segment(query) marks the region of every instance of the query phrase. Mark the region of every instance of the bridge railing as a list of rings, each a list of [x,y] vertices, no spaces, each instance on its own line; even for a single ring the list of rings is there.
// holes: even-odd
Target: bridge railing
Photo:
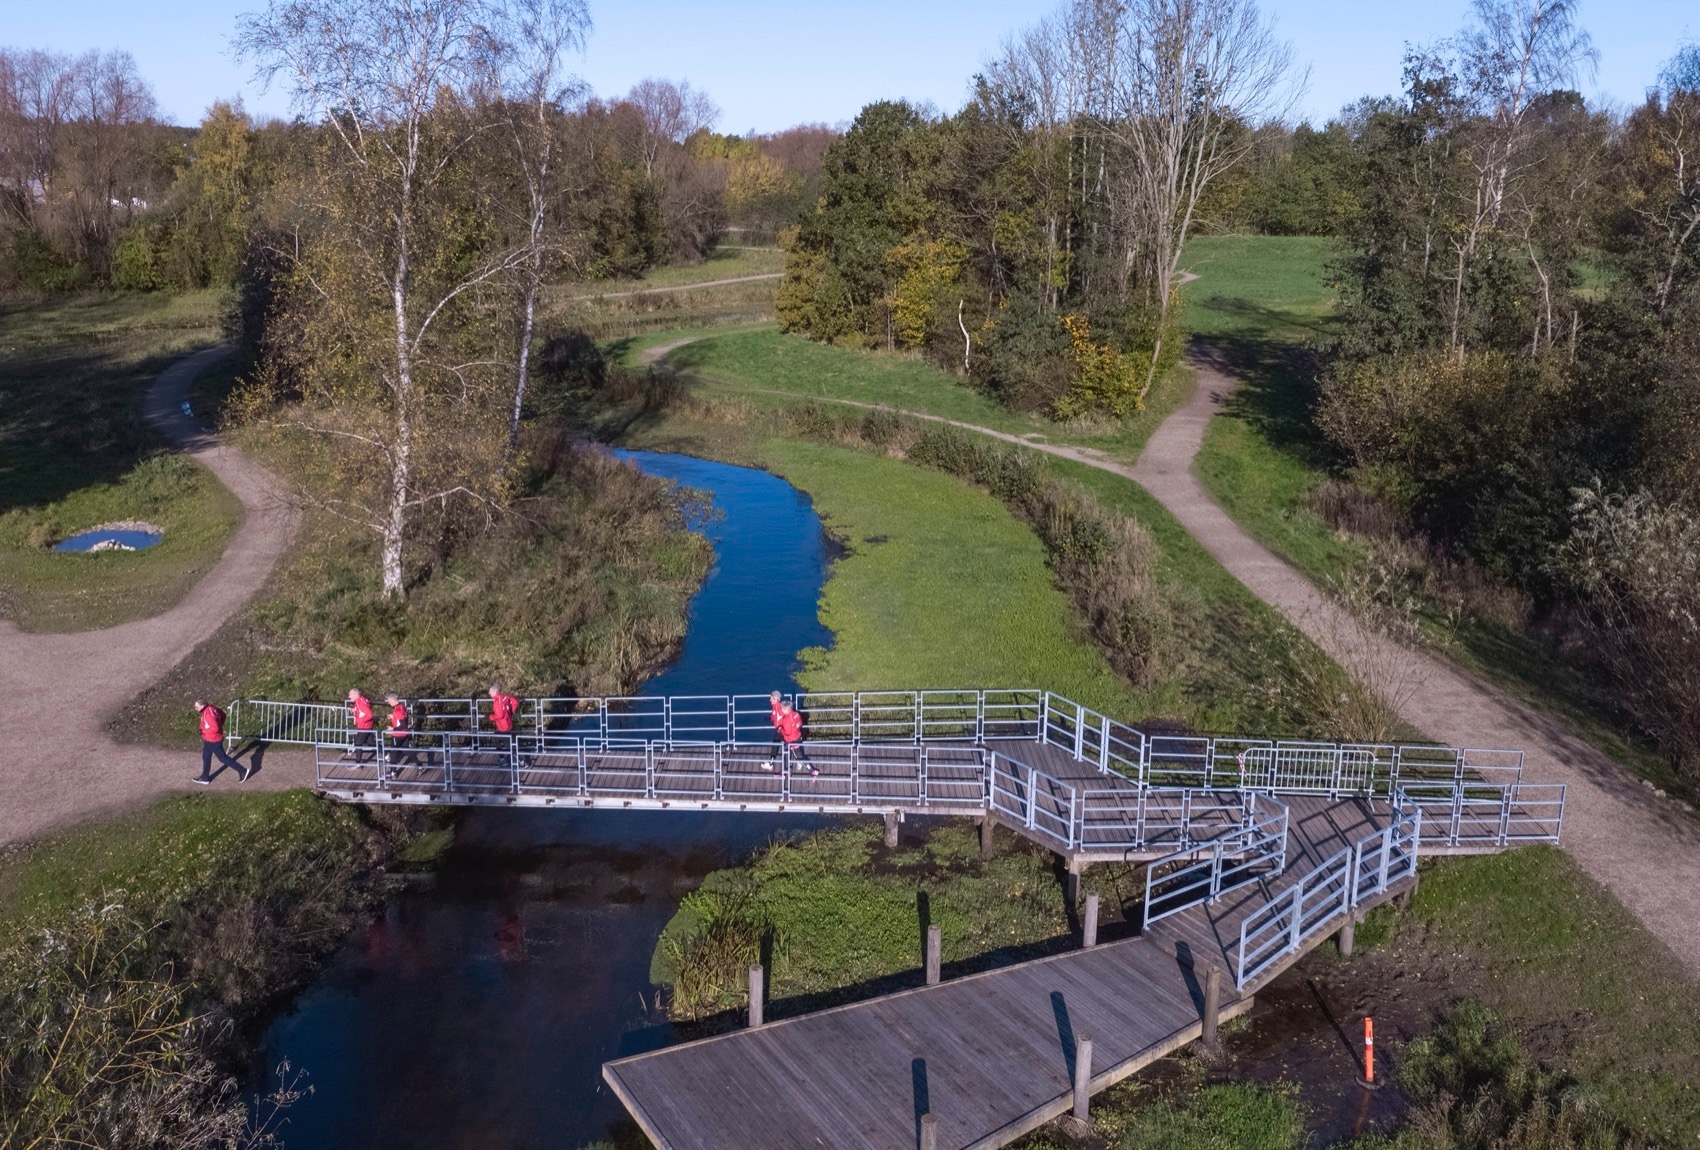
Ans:
[[[771,743],[641,743],[596,747],[558,732],[542,735],[515,735],[484,731],[417,731],[403,740],[378,732],[356,734],[338,727],[314,732],[315,771],[320,790],[418,800],[513,796],[627,800],[657,805],[703,801],[852,808],[863,805],[983,810],[986,805],[988,753],[976,747],[886,743],[809,743],[785,748]]]
[[[1216,900],[1227,893],[1282,872],[1287,850],[1290,812],[1286,805],[1265,796],[1252,795],[1248,808],[1249,822],[1243,831],[1154,860],[1148,865],[1144,905],[1144,926],[1195,905]]]
[[[1422,811],[1423,844],[1431,849],[1501,847],[1534,843],[1560,844],[1566,793],[1565,784],[1405,781],[1394,796],[1397,805]]]
[[[1422,839],[1422,811],[1409,803],[1398,809],[1390,825],[1363,838],[1336,853],[1242,920],[1236,960],[1236,987],[1242,989],[1290,955],[1301,952],[1312,938],[1370,899],[1384,893],[1391,886],[1415,874]]]

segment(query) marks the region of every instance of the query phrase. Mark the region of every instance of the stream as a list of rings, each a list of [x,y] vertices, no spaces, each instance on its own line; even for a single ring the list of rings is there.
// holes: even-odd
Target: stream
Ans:
[[[455,842],[428,885],[395,894],[265,1032],[255,1083],[263,1090],[284,1060],[312,1092],[288,1109],[281,1136],[289,1150],[349,1150],[396,1146],[420,1150],[572,1150],[607,1137],[625,1113],[600,1080],[603,1061],[665,1045],[673,1038],[648,977],[652,948],[679,901],[710,870],[738,863],[776,835],[830,825],[820,816],[564,810],[464,811]],[[816,611],[830,556],[820,521],[805,495],[768,473],[676,455],[620,451],[644,471],[711,494],[715,513],[692,525],[715,545],[716,565],[691,604],[687,636],[677,660],[646,683],[640,694],[759,694],[792,687],[800,649],[832,642]]]

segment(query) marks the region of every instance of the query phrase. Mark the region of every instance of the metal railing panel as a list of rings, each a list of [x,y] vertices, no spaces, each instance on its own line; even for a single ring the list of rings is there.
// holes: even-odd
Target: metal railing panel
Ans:
[[[916,728],[920,739],[931,742],[976,741],[980,739],[985,706],[982,692],[969,690],[930,690],[918,692]]]
[[[811,692],[796,696],[795,705],[804,717],[806,737],[812,741],[853,741],[857,736],[857,692]]]
[[[352,722],[345,704],[336,704],[244,699],[232,700],[227,709],[226,747],[231,748],[246,740],[256,740],[269,743],[313,745],[318,731],[339,732],[352,730]]]
[[[1202,736],[1153,735],[1148,737],[1144,780],[1149,786],[1203,788],[1209,785],[1212,759],[1212,740]]]
[[[774,729],[770,716],[770,700],[768,695],[738,695],[729,698],[730,720],[730,732],[726,741],[739,744],[768,742],[774,738]],[[782,700],[797,704],[798,700],[789,694],[782,693]]]
[[[717,752],[713,746],[675,746],[668,749],[652,750],[651,756],[652,798],[686,801],[712,801],[715,797]]]
[[[535,734],[549,737],[555,745],[584,743],[596,747],[604,745],[605,731],[604,700],[593,697],[549,697],[537,699],[532,710]]]
[[[1067,850],[1074,845],[1073,832],[1076,797],[1073,787],[1006,755],[996,753],[992,758],[991,802],[994,808],[1035,834],[1055,842]]]
[[[719,748],[719,793],[722,801],[768,803],[778,801],[783,795],[786,781],[784,776],[785,762],[781,749],[771,743],[729,745]]]
[[[474,731],[479,729],[477,705],[475,700],[467,698],[417,698],[412,703],[412,720],[414,729],[421,731]]]
[[[1145,928],[1156,921],[1264,879],[1280,874],[1284,866],[1287,847],[1289,812],[1283,804],[1273,804],[1240,833],[1157,860],[1148,865],[1144,915]]]
[[[648,798],[648,757],[646,749],[641,747],[628,747],[585,752],[585,780],[584,793],[590,797],[617,798]]]
[[[732,701],[729,696],[667,696],[667,741],[670,746],[697,745],[715,745],[735,741],[732,718]]]
[[[909,691],[863,691],[856,693],[856,721],[854,736],[858,741],[915,742],[920,735],[919,692]]]
[[[979,692],[981,703],[981,721],[980,738],[985,739],[1039,739],[1044,693],[1035,689],[987,689]]]
[[[859,785],[858,800],[874,804],[886,802],[920,803],[921,795],[921,768],[923,749],[917,745],[864,743],[856,748]]]
[[[668,739],[667,720],[668,701],[666,697],[640,697],[609,697],[603,701],[604,745],[608,747],[632,747],[654,742],[664,742]]]

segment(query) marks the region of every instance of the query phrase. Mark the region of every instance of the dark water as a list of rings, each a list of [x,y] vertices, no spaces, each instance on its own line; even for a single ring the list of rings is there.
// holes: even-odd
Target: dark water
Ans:
[[[431,889],[398,894],[263,1037],[266,1072],[287,1058],[314,1092],[291,1108],[282,1135],[290,1150],[547,1148],[568,1150],[603,1138],[625,1113],[599,1079],[604,1060],[668,1043],[672,1031],[654,1009],[648,968],[655,941],[683,895],[709,870],[736,862],[777,834],[825,825],[824,819],[795,816],[613,811],[469,811]],[[692,603],[689,631],[679,659],[644,686],[645,695],[761,693],[791,687],[799,649],[831,642],[816,613],[828,555],[819,519],[800,492],[762,472],[673,455],[621,452],[648,472],[712,494],[717,515],[698,526],[715,544],[717,565]]]
[[[160,542],[163,535],[146,531],[118,529],[105,529],[84,532],[65,539],[54,546],[54,551],[71,552],[86,552],[103,543],[116,543],[120,549],[135,551],[146,549]]]

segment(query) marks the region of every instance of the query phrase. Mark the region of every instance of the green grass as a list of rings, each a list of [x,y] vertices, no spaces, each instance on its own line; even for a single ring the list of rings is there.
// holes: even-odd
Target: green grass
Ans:
[[[820,833],[764,850],[745,866],[713,872],[685,899],[658,942],[651,970],[652,982],[675,987],[674,1016],[699,1017],[743,1006],[748,955],[710,953],[701,940],[712,924],[720,922],[720,935],[735,917],[747,950],[765,935],[771,948],[769,993],[778,1014],[795,1013],[920,982],[925,922],[940,927],[943,963],[952,976],[997,964],[1001,955],[1067,945],[1068,919],[1049,853],[1008,835],[992,860],[980,860],[977,830],[964,821],[931,824],[920,842],[913,828],[895,851],[882,847],[880,826],[868,823]]]
[[[292,884],[302,877],[272,872],[283,856],[299,853],[311,855],[350,847],[364,837],[359,810],[318,799],[303,789],[280,792],[237,795],[196,794],[168,800],[112,820],[87,824],[0,854],[0,937],[30,926],[55,921],[86,905],[117,898],[146,915],[167,913],[177,905],[204,900],[208,889]]]
[[[156,613],[176,602],[215,562],[241,514],[240,504],[202,468],[157,457],[160,444],[140,419],[142,396],[157,374],[181,355],[217,341],[218,294],[203,292],[178,295],[83,294],[0,308],[0,568],[0,610],[29,629],[62,630],[107,626]],[[66,556],[49,551],[51,542],[102,522],[142,519],[166,528],[163,542],[145,552]]]
[[[1063,424],[1036,413],[1014,413],[946,372],[913,355],[849,349],[818,343],[765,326],[704,333],[665,331],[621,343],[614,350],[631,364],[648,348],[691,338],[668,355],[668,363],[707,385],[710,391],[726,395],[748,395],[772,403],[771,393],[798,398],[873,404],[972,424],[1036,440],[1088,445],[1130,461],[1136,458],[1152,432],[1190,393],[1189,374],[1178,368],[1157,381],[1144,412],[1121,423]]]
[[[1197,236],[1186,245],[1184,267],[1200,277],[1181,288],[1186,307],[1182,320],[1190,332],[1215,338],[1240,337],[1296,342],[1328,333],[1333,311],[1333,291],[1325,285],[1324,265],[1334,252],[1334,241],[1321,237],[1231,236]]]
[[[1639,921],[1560,850],[1540,846],[1482,858],[1439,859],[1425,868],[1412,905],[1394,924],[1395,945],[1407,932],[1450,971],[1472,974],[1474,994],[1526,1037],[1536,1057],[1605,1092],[1620,1117],[1669,1146],[1694,1146],[1700,1138],[1700,1005],[1692,978]]]

